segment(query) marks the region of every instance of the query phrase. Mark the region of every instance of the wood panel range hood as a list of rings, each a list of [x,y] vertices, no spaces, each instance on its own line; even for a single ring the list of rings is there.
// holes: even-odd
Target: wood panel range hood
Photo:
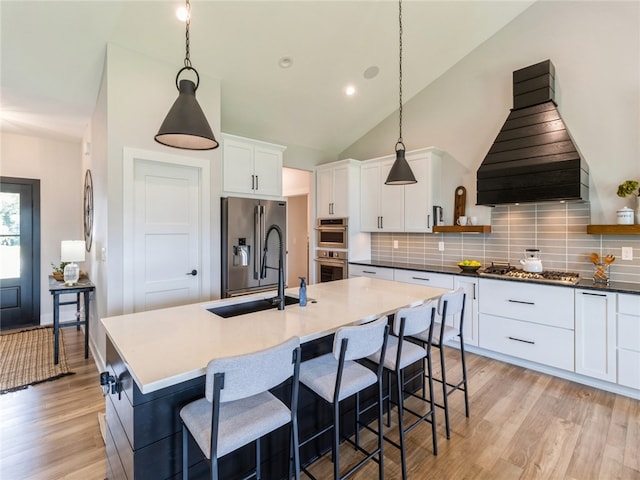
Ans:
[[[558,201],[588,201],[589,178],[588,166],[580,153],[562,119],[554,99],[555,68],[549,59],[542,62],[513,72],[513,108],[477,172],[477,205],[490,205]]]

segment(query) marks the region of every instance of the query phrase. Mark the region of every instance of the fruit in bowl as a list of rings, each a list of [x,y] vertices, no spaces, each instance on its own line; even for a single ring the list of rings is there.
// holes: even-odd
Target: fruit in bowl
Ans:
[[[468,272],[476,272],[482,265],[479,261],[475,260],[468,260],[466,259],[458,263],[458,265],[463,271]]]

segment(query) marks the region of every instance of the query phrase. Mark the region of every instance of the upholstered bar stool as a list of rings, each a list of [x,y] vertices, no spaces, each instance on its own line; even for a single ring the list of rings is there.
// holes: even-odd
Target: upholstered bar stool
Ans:
[[[384,479],[382,424],[382,367],[375,372],[355,361],[366,357],[379,350],[384,359],[389,328],[386,315],[372,322],[355,326],[341,327],[335,334],[332,352],[303,362],[300,369],[300,382],[320,398],[333,407],[333,423],[299,443],[301,447],[328,431],[333,430],[332,443],[333,475],[334,480],[346,478],[363,466],[369,460],[377,461],[379,468],[379,478]],[[340,402],[375,384],[378,386],[378,419],[379,431],[377,448],[369,453],[357,445],[357,449],[364,453],[365,457],[343,474],[340,473],[339,449],[340,439]],[[302,470],[311,478],[315,478],[306,468]]]
[[[265,435],[289,423],[291,427],[289,461],[289,477],[300,479],[297,418],[297,406],[299,385],[300,341],[295,337],[272,348],[250,354],[213,360],[207,365],[205,398],[189,403],[181,409],[180,416],[182,420],[183,480],[188,480],[188,435],[191,434],[210,464],[212,480],[219,479],[218,459],[243,446],[255,441],[256,465],[254,473],[245,478],[261,478],[260,439]],[[292,377],[290,409],[267,390],[282,383]]]
[[[438,302],[438,312],[443,323],[435,322],[433,332],[424,332],[413,336],[421,341],[426,345],[430,344],[439,349],[441,366],[441,378],[432,378],[437,382],[442,384],[443,400],[443,405],[435,403],[438,407],[443,408],[445,415],[446,437],[450,439],[450,422],[448,397],[456,391],[462,391],[464,395],[466,417],[469,417],[469,410],[468,389],[463,329],[464,325],[464,307],[466,295],[463,289],[459,288],[453,292],[442,295]],[[461,366],[462,373],[460,382],[452,383],[447,378],[444,347],[445,343],[456,339],[459,338],[460,344]],[[453,318],[453,326],[447,325],[446,320],[450,314]]]
[[[431,423],[433,452],[437,456],[437,439],[432,377],[430,343],[426,343],[424,347],[404,339],[409,336],[432,331],[435,318],[435,303],[430,301],[423,304],[409,308],[401,309],[395,313],[393,324],[393,335],[389,336],[386,355],[383,359],[378,352],[367,358],[378,364],[382,363],[389,376],[389,392],[385,398],[388,402],[390,412],[392,400],[391,387],[392,383],[391,376],[395,376],[396,385],[399,443],[392,440],[386,435],[384,439],[400,450],[401,458],[402,478],[407,479],[407,469],[405,439],[405,435],[423,422]],[[424,377],[425,372],[421,369],[410,378],[405,378],[404,372],[405,368],[424,359],[426,361],[429,380],[429,395],[423,390],[422,395],[418,395],[411,391],[407,391],[405,387],[417,378]],[[407,394],[425,402],[428,406],[427,411],[423,413],[407,408],[404,403],[404,399]],[[405,411],[416,417],[411,424],[405,427],[404,418]]]

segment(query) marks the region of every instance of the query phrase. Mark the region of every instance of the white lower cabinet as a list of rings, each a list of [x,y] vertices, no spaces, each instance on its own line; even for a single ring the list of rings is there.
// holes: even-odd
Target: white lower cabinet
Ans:
[[[390,268],[381,267],[350,264],[349,267],[349,278],[358,277],[363,277],[376,278],[386,280],[394,280],[394,269]]]
[[[564,287],[486,279],[480,279],[479,284],[480,295],[479,306],[479,347],[566,370],[574,371],[574,298],[573,289]]]
[[[464,342],[469,345],[478,346],[478,319],[479,315],[478,310],[478,300],[479,296],[478,287],[478,279],[465,276],[454,276],[454,289],[463,288],[466,295],[465,299],[463,327]]]
[[[640,389],[640,296],[636,295],[622,294],[618,294],[617,315],[617,380],[618,384],[635,389]]]
[[[401,282],[422,285],[437,288],[453,289],[454,283],[453,275],[447,274],[399,269],[395,269],[394,274],[394,280]]]
[[[615,313],[616,293],[602,293],[598,291],[575,289],[575,354],[576,358],[575,371],[580,374],[613,382],[616,382],[616,330]]]
[[[514,319],[495,316],[481,313],[479,318],[480,328],[479,334],[480,338],[480,347],[490,350],[546,365],[572,371],[574,366],[573,351],[573,331]]]

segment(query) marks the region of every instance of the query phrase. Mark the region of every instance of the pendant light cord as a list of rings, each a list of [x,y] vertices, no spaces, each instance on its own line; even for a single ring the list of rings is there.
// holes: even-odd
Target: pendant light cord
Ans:
[[[186,18],[185,23],[186,25],[185,44],[186,49],[184,63],[185,67],[191,68],[190,53],[190,39],[189,35],[190,19],[191,14],[190,7],[190,1],[186,0]]]
[[[403,112],[402,91],[402,56],[403,46],[402,39],[403,35],[402,20],[402,0],[399,0],[399,63],[399,138],[397,143],[400,144],[404,147],[402,135],[402,116]]]

